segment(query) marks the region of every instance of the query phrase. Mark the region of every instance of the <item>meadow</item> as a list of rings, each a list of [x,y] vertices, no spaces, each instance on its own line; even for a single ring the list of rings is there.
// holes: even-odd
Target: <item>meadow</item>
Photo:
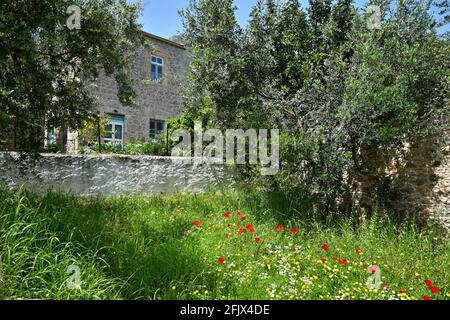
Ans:
[[[293,199],[272,199],[254,189],[210,191],[200,195],[186,194],[144,196],[140,195],[109,198],[83,198],[57,193],[50,193],[40,196],[20,191],[0,191],[0,299],[354,299],[450,299],[450,244],[448,239],[433,226],[418,227],[412,220],[401,223],[374,215],[364,221],[356,221],[349,216],[325,220],[302,214],[302,206]],[[68,286],[68,266],[79,266],[81,283],[75,288]]]

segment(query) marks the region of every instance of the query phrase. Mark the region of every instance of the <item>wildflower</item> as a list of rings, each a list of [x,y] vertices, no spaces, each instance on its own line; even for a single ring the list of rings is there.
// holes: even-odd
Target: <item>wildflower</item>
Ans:
[[[218,257],[220,258],[218,260],[219,264],[223,264],[225,261],[226,260],[222,257]]]
[[[332,257],[332,260],[335,261],[337,260],[337,257]]]
[[[424,296],[423,296],[422,300],[432,300],[432,298],[426,295]]]
[[[194,223],[194,224],[196,227],[200,227],[200,221],[199,220],[195,220]]]
[[[440,291],[437,287],[433,286],[431,286],[430,289],[431,293],[438,293]]]
[[[341,259],[340,261],[339,259],[339,264],[341,265],[345,265],[349,262],[345,259]]]
[[[428,279],[427,280],[426,278],[425,283],[428,287],[432,287],[433,286],[432,282]]]
[[[223,217],[224,215],[224,218],[230,218],[231,216],[231,214],[227,212],[228,213],[224,213]]]
[[[321,261],[323,262],[321,263],[326,263],[327,261],[326,257],[325,259],[324,257]]]
[[[256,243],[257,245],[260,241],[260,239],[261,238],[257,237],[254,239]]]
[[[355,250],[356,254],[361,254],[364,252],[360,249],[358,248]]]
[[[371,273],[376,273],[377,269],[376,267],[372,267],[371,269]]]
[[[250,231],[250,229],[254,229],[253,228],[252,224],[248,224],[245,228]]]
[[[291,228],[290,231],[292,234],[297,234],[298,233],[298,229],[294,228]]]
[[[239,211],[237,212],[236,213],[237,216],[241,216],[243,214]]]
[[[326,251],[329,249],[328,245],[324,244],[323,243],[322,248],[325,252]]]
[[[243,221],[247,220],[247,217],[245,216],[244,215],[241,219],[241,221]]]
[[[239,234],[240,232],[241,234],[245,232],[246,231],[242,228],[240,228],[239,230]]]
[[[280,232],[283,231],[284,227],[282,225],[278,225],[276,229]]]
[[[400,294],[404,294],[408,291],[406,290],[400,290],[399,292]]]

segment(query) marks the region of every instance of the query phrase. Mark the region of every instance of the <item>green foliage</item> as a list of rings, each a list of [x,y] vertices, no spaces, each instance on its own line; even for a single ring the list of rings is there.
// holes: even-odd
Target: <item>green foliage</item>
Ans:
[[[81,128],[77,131],[79,144],[83,148],[88,147],[92,149],[98,150],[98,143],[99,137],[101,138],[113,132],[106,130],[107,125],[110,124],[111,121],[106,114],[104,118],[99,118],[99,115],[93,114],[89,114],[83,122]]]
[[[150,139],[145,142],[135,141],[137,142],[131,142],[126,144],[123,149],[123,154],[136,155],[146,155],[161,156],[165,156],[169,155],[169,151],[167,147],[167,132],[162,132],[153,139]]]
[[[367,165],[367,156],[377,152],[389,154],[401,151],[403,138],[443,132],[442,113],[448,113],[449,98],[450,48],[448,39],[437,34],[438,18],[430,13],[431,2],[423,0],[393,1],[388,0],[370,1],[367,5],[379,5],[381,12],[381,28],[370,28],[368,22],[369,16],[354,8],[351,1],[311,0],[309,9],[305,12],[296,1],[258,1],[251,13],[248,26],[243,31],[237,27],[231,2],[224,1],[217,5],[211,0],[191,1],[190,9],[183,13],[187,40],[192,48],[186,104],[193,110],[204,109],[204,101],[208,102],[209,117],[215,126],[226,128],[281,128],[288,144],[281,149],[281,173],[272,179],[262,179],[276,190],[298,189],[300,184],[306,185],[318,211],[329,214],[344,191],[343,178],[344,172],[355,171],[363,173],[374,169]]]
[[[391,221],[373,219],[357,226],[350,220],[344,219],[322,222],[304,216],[298,198],[270,197],[256,189],[246,188],[239,191],[225,190],[197,195],[187,194],[101,198],[84,198],[52,193],[42,196],[19,193],[0,192],[0,298],[46,299],[311,299],[422,299],[423,295],[430,295],[435,299],[448,299],[450,292],[448,283],[450,266],[448,257],[449,241],[428,227],[421,230],[409,224],[398,225]],[[372,265],[380,266],[382,278],[382,285],[388,285],[389,289],[369,291],[367,287],[367,268]],[[79,290],[69,290],[65,284],[68,265],[79,265],[81,273],[81,285]],[[424,279],[430,279],[441,291],[431,295]],[[244,225],[236,214],[238,210],[247,218]],[[235,223],[242,224],[245,233],[239,233]],[[225,258],[224,264],[217,263],[219,256]],[[340,259],[347,259],[347,265],[338,264]],[[251,223],[255,233],[244,227]],[[277,231],[276,225],[284,225],[283,231]],[[291,234],[290,228],[296,228],[299,233]],[[227,219],[222,215],[230,211],[231,217]],[[326,252],[322,248],[323,243],[330,247]],[[194,227],[194,220],[199,220],[200,226]],[[260,242],[256,245],[254,237],[260,237]],[[399,290],[407,290],[406,294],[400,295]],[[355,252],[357,248],[362,250],[362,255]]]
[[[43,151],[45,152],[52,153],[64,153],[66,148],[65,147],[64,145],[56,144],[50,144],[46,146]]]
[[[134,105],[135,95],[131,81],[126,74],[127,68],[131,65],[136,49],[145,40],[136,21],[141,9],[138,5],[128,4],[123,0],[118,1],[114,0],[46,0],[40,1],[25,0],[21,1],[1,1],[0,6],[0,126],[0,137],[13,140],[17,150],[38,150],[42,147],[45,128],[49,126],[79,129],[94,109],[94,100],[88,89],[88,84],[97,78],[101,69],[107,75],[113,76],[117,82],[119,100],[126,105]],[[77,5],[81,10],[81,29],[70,29],[65,25],[70,15],[66,11],[70,5]]]

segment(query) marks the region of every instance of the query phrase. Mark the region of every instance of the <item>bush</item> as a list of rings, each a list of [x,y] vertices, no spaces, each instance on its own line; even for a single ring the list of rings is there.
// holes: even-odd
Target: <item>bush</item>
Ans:
[[[166,132],[159,133],[154,139],[151,139],[145,142],[141,142],[139,141],[127,143],[124,147],[122,153],[132,155],[145,155],[162,156],[166,156],[170,154],[168,149],[167,142]]]

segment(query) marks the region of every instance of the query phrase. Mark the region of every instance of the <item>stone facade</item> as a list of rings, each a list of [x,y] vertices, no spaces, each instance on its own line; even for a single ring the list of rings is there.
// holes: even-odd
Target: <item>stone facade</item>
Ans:
[[[149,43],[149,48],[140,48],[135,62],[129,75],[133,81],[137,96],[138,107],[129,107],[121,104],[117,96],[117,86],[114,78],[101,75],[97,81],[90,86],[91,91],[98,101],[101,116],[108,114],[124,116],[124,126],[123,139],[124,143],[137,140],[144,141],[149,139],[150,119],[165,120],[180,115],[182,101],[180,89],[184,80],[187,64],[187,51],[184,46],[169,40],[145,33],[147,39]],[[152,55],[162,58],[164,63],[162,80],[152,81],[150,75]],[[77,148],[76,135],[71,134],[68,140],[68,150]]]
[[[380,191],[387,186],[388,193],[383,198],[387,205],[385,209],[388,211],[393,209],[404,217],[414,214],[419,218],[433,218],[450,231],[450,131],[440,136],[405,140],[403,151],[399,154],[388,156],[375,152],[365,157],[366,161],[365,166],[373,168],[370,172],[348,175],[347,182],[350,186],[354,207],[366,212],[370,211],[375,203],[380,200],[375,198],[374,190]]]

